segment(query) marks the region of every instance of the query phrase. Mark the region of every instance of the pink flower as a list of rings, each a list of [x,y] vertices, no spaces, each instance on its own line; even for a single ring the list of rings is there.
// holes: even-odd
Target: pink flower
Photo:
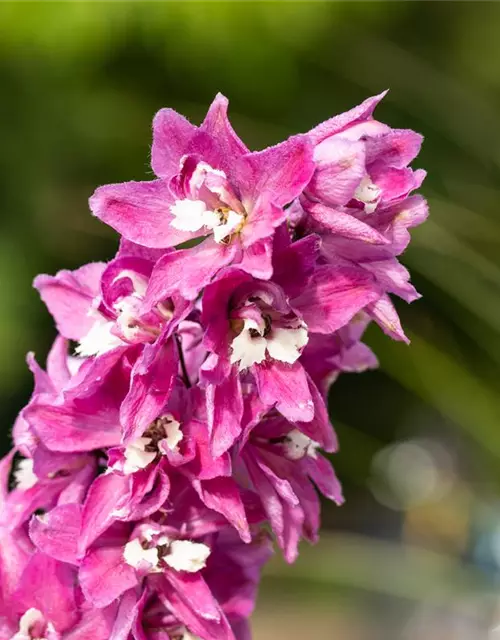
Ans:
[[[166,298],[176,291],[193,300],[220,268],[233,263],[258,277],[269,278],[271,274],[271,247],[274,230],[287,218],[285,206],[299,195],[310,179],[314,169],[311,145],[305,136],[296,136],[283,143],[260,152],[249,152],[233,131],[227,117],[227,100],[218,94],[200,127],[193,126],[172,110],[162,110],[156,115],[153,127],[152,167],[159,179],[149,182],[133,182],[100,187],[90,201],[91,209],[96,216],[117,230],[127,239],[148,247],[172,247],[192,239],[206,237],[205,242],[193,249],[167,253],[157,262],[147,296],[149,302]]]
[[[406,339],[389,296],[394,293],[409,302],[419,297],[398,259],[410,240],[409,229],[426,219],[426,201],[411,192],[420,186],[425,173],[408,168],[420,148],[421,136],[410,131],[392,129],[372,118],[381,94],[301,135],[259,152],[249,152],[227,121],[227,100],[218,95],[198,128],[171,110],[162,110],[155,116],[152,164],[156,180],[101,186],[90,200],[93,213],[123,235],[115,259],[36,278],[35,285],[55,320],[59,332],[43,370],[30,353],[27,360],[35,381],[33,395],[13,425],[14,448],[0,463],[0,638],[25,640],[250,640],[248,620],[253,610],[262,567],[271,554],[269,529],[288,562],[295,560],[301,539],[317,542],[320,523],[319,492],[339,505],[343,502],[341,486],[326,456],[339,448],[327,411],[328,388],[341,372],[360,371],[377,366],[376,357],[360,338],[372,319],[395,339]],[[70,340],[77,343],[73,354],[67,353]]]

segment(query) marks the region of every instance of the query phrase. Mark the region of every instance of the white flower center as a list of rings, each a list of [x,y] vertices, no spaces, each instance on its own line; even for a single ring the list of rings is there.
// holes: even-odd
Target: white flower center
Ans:
[[[173,227],[179,230],[191,232],[195,232],[205,228],[213,233],[214,238],[217,243],[222,243],[229,236],[240,227],[244,220],[244,216],[230,209],[208,210],[204,202],[200,200],[195,200],[186,199],[182,200],[178,200],[172,205],[170,209],[174,217],[171,223]]]
[[[152,462],[153,462],[158,454],[163,454],[162,447],[157,446],[161,443],[174,452],[178,452],[179,448],[178,446],[183,438],[183,434],[181,430],[181,423],[176,420],[172,414],[166,414],[159,418],[148,428],[144,434],[127,445],[124,451],[125,462],[122,469],[124,474],[128,475],[145,468]]]
[[[124,548],[123,555],[125,562],[134,568],[137,569],[146,564],[150,566],[150,571],[156,569],[159,563],[159,556],[157,547],[144,548],[139,538],[135,538],[127,543]]]
[[[202,639],[198,636],[192,634],[185,628],[183,628],[180,633],[182,634],[181,636],[181,640],[200,640]]]
[[[239,363],[239,371],[244,370],[253,364],[257,364],[265,360],[267,351],[270,357],[292,365],[300,356],[300,349],[308,343],[308,334],[306,325],[295,328],[278,327],[272,329],[267,333],[265,329],[258,326],[256,322],[250,319],[246,319],[242,331],[233,340],[231,344],[232,351],[230,359],[232,364]]]
[[[46,624],[44,615],[37,608],[30,608],[22,616],[19,623],[19,631],[13,636],[11,640],[46,640],[46,638],[39,635],[34,636],[34,627],[37,631],[41,631],[44,627],[47,635],[55,634],[55,629],[51,623]]]
[[[183,440],[183,434],[180,428],[180,423],[174,419],[171,414],[167,414],[165,417],[170,421],[165,424],[165,431],[166,435],[165,440],[166,444],[170,450],[177,452],[179,443]]]
[[[125,460],[123,467],[123,473],[128,475],[145,468],[156,458],[157,452],[155,451],[146,451],[146,446],[152,443],[152,438],[146,437],[140,437],[127,445],[124,452]]]
[[[151,572],[161,572],[165,564],[176,571],[183,571],[191,573],[198,572],[206,566],[206,561],[210,554],[210,549],[207,545],[186,540],[171,540],[165,535],[158,535],[157,530],[151,529],[151,531],[145,531],[140,538],[136,538],[128,542],[124,548],[123,555],[125,562],[136,569],[146,568]]]
[[[365,213],[373,213],[377,207],[382,191],[377,185],[373,183],[368,175],[365,175],[355,191],[354,198],[364,204]]]
[[[292,460],[299,460],[306,456],[317,458],[317,450],[320,445],[297,429],[294,429],[287,434],[284,444],[286,457]]]
[[[210,548],[206,545],[202,543],[196,543],[185,540],[175,540],[170,545],[170,553],[164,557],[165,562],[172,568],[177,571],[184,571],[192,573],[198,572],[206,566],[206,561],[210,553]]]
[[[75,351],[79,356],[86,357],[101,355],[115,348],[124,344],[122,340],[111,332],[115,322],[106,319],[99,313],[97,318],[87,334],[81,339]]]
[[[19,461],[16,469],[14,472],[16,487],[21,490],[27,490],[33,487],[39,481],[33,470],[34,463],[32,459],[28,458],[24,458]]]

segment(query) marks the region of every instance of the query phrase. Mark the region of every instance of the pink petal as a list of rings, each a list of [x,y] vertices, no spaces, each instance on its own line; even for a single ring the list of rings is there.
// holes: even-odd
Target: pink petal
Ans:
[[[310,457],[306,457],[304,461],[308,474],[314,482],[323,495],[329,499],[334,501],[337,505],[342,505],[344,500],[340,483],[336,476],[333,468],[331,464],[325,457],[319,455],[314,459]]]
[[[314,418],[314,407],[305,371],[298,360],[292,365],[276,361],[268,363],[254,366],[253,370],[257,383],[259,394],[263,402],[270,405],[274,404],[280,413],[292,422],[300,421],[309,422]]]
[[[120,441],[121,435],[118,419],[118,412],[116,408],[107,405],[106,400],[98,397],[78,402],[69,402],[62,406],[36,401],[25,409],[25,418],[47,448],[54,451],[69,452],[84,452],[105,447],[117,445]]]
[[[366,161],[367,165],[374,163],[380,163],[384,165],[399,168],[406,167],[419,153],[423,140],[423,136],[411,130],[393,129],[384,135],[375,137],[369,137],[366,141]]]
[[[200,128],[200,130],[210,135],[216,142],[220,150],[221,158],[220,166],[230,177],[232,168],[237,159],[250,151],[247,148],[234,131],[230,123],[227,115],[228,105],[228,99],[220,93],[215,97]]]
[[[207,286],[218,271],[232,262],[239,248],[234,242],[227,246],[215,243],[209,238],[199,245],[190,249],[178,250],[172,253],[167,254],[157,262],[151,276],[143,305],[144,310],[149,309],[178,292],[188,300],[194,300],[202,289]]]
[[[31,540],[39,550],[57,560],[71,564],[78,565],[78,541],[81,525],[81,506],[77,504],[67,504],[56,507],[42,516],[34,516],[30,522],[29,531]]]
[[[152,422],[157,418],[168,399],[172,390],[178,367],[178,356],[176,347],[173,339],[169,337],[165,342],[164,337],[159,337],[155,343],[145,345],[142,354],[135,364],[131,372],[130,389],[120,407],[120,421],[123,427],[123,441],[126,443],[142,435]]]
[[[312,277],[306,290],[297,298],[293,302],[293,307],[301,313],[310,331],[322,333],[330,333],[339,329],[352,319],[354,315],[367,305],[380,297],[380,290],[373,276],[364,270],[356,267],[342,267],[324,266],[317,269]]]
[[[199,572],[195,573],[179,572],[173,570],[169,570],[164,573],[166,581],[173,587],[184,603],[194,611],[200,617],[207,620],[219,622],[223,615],[216,600],[213,596],[208,586]]]
[[[364,142],[353,142],[339,138],[332,138],[324,141],[315,148],[314,157],[316,164],[316,169],[307,189],[307,193],[311,195],[316,199],[327,205],[334,206],[346,205],[354,196],[355,192],[366,172],[365,165]]]
[[[238,485],[232,478],[219,477],[210,480],[194,481],[193,485],[203,503],[209,508],[223,515],[238,532],[244,542],[249,543],[252,539]]]
[[[264,240],[271,239],[275,229],[279,227],[287,218],[287,212],[283,207],[276,204],[273,200],[274,194],[270,192],[264,192],[259,195],[251,212],[248,216],[247,220],[241,232],[241,242],[246,252],[255,243]]]
[[[324,399],[309,375],[307,375],[308,379],[309,388],[314,406],[314,416],[312,420],[307,422],[296,422],[297,428],[312,439],[320,444],[323,449],[329,452],[338,450],[338,443],[336,434],[330,421]]]
[[[116,511],[122,508],[127,502],[129,494],[129,478],[115,473],[107,473],[96,478],[89,490],[83,509],[81,530],[79,540],[79,555],[84,554],[86,550],[116,519]]]
[[[134,569],[126,563],[123,557],[123,546],[103,547],[88,552],[83,561],[79,573],[79,581],[85,597],[95,606],[99,608],[106,607],[128,590],[136,586],[139,580]]]
[[[47,372],[56,390],[60,390],[67,384],[71,377],[71,374],[68,365],[68,341],[61,336],[57,336],[49,353],[47,359]]]
[[[60,562],[40,552],[36,552],[31,558],[22,575],[14,600],[17,612],[23,613],[30,608],[35,608],[42,612],[46,619],[50,621],[59,632],[63,632],[74,624],[79,619],[74,595],[75,571],[67,565]]]
[[[377,95],[369,98],[359,105],[348,111],[334,117],[318,125],[307,134],[315,145],[329,137],[343,131],[348,127],[370,119],[375,108],[387,93],[387,90]]]
[[[312,156],[312,147],[307,137],[299,135],[290,138],[284,142],[259,152],[250,153],[239,159],[234,168],[234,179],[241,193],[243,205],[249,212],[261,193],[267,192],[275,205],[281,207],[293,201],[303,190],[311,178],[315,167]]]
[[[220,384],[207,386],[207,406],[208,424],[211,435],[213,456],[220,456],[230,448],[241,433],[241,423],[243,412],[243,400],[239,376],[233,367],[231,375]]]
[[[399,317],[395,308],[388,295],[383,295],[375,302],[367,306],[367,312],[379,325],[385,333],[394,339],[409,344],[409,340],[405,334],[401,325]]]
[[[191,139],[198,129],[181,115],[168,107],[157,112],[153,121],[153,141],[151,155],[151,165],[153,170],[158,177],[165,178],[170,178],[179,172],[181,158],[185,153]]]
[[[173,612],[176,618],[185,625],[191,633],[206,640],[236,640],[226,619],[222,612],[218,619],[210,619],[200,615],[195,601],[192,602],[185,596],[182,584],[169,584],[165,579],[161,591],[160,598],[168,609]],[[174,572],[169,572],[170,577]]]
[[[74,271],[61,270],[55,276],[43,275],[37,276],[34,281],[34,286],[39,292],[42,299],[55,319],[59,331],[66,339],[79,340],[88,333],[95,320],[89,314],[94,298],[99,294],[100,278],[105,267],[105,263],[90,263]]]
[[[237,266],[242,270],[256,278],[265,280],[269,279],[273,275],[272,258],[272,241],[269,237],[255,242],[251,246],[247,247],[243,253],[241,261]]]
[[[304,208],[317,224],[335,234],[346,238],[358,240],[371,244],[376,244],[383,245],[388,244],[388,240],[378,231],[368,224],[347,213],[337,209],[333,209],[320,203],[304,203]]]
[[[89,203],[92,213],[102,221],[110,226],[130,241],[152,248],[164,248],[173,246],[193,238],[193,233],[176,230],[171,224],[174,218],[170,211],[170,207],[174,201],[166,180],[156,180],[149,182],[131,182],[107,185],[98,188],[90,199]]]

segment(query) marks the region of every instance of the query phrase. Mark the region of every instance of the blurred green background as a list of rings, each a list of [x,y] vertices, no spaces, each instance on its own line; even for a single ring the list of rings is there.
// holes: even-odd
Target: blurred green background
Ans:
[[[217,90],[230,97],[232,123],[251,148],[260,148],[311,126],[389,87],[391,91],[377,111],[377,117],[395,127],[414,128],[427,138],[417,164],[430,172],[422,190],[430,202],[431,220],[413,233],[413,242],[403,259],[424,299],[409,307],[398,305],[412,342],[410,347],[393,343],[374,326],[367,337],[381,360],[380,371],[342,377],[331,390],[331,415],[340,435],[341,451],[334,459],[348,500],[341,509],[325,505],[323,541],[315,548],[306,547],[294,568],[273,560],[265,578],[255,623],[256,640],[316,638],[346,640],[478,640],[498,637],[490,629],[500,623],[496,592],[500,593],[500,211],[500,4],[492,2],[153,2],[0,3],[0,293],[0,408],[6,449],[13,418],[30,395],[32,382],[23,358],[32,349],[42,362],[55,333],[50,318],[31,286],[34,275],[113,256],[118,241],[114,234],[88,214],[87,199],[98,184],[149,178],[150,122],[157,109],[170,105],[198,123]]]

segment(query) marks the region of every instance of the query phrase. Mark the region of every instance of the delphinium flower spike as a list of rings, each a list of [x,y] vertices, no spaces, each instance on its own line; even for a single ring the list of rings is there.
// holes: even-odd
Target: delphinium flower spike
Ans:
[[[389,296],[394,294],[409,302],[419,297],[398,259],[410,240],[409,229],[425,220],[427,209],[423,197],[413,194],[426,174],[408,167],[419,151],[422,137],[411,131],[392,129],[372,117],[383,93],[305,133],[259,152],[250,152],[228,123],[226,98],[218,94],[199,128],[169,108],[160,110],[153,122],[152,166],[156,180],[101,186],[89,200],[92,213],[121,234],[118,252],[111,261],[37,277],[34,284],[55,320],[58,332],[44,370],[30,353],[27,363],[34,375],[34,393],[13,427],[14,448],[0,463],[0,640],[247,640],[261,571],[276,541],[288,562],[296,560],[301,538],[317,542],[320,522],[318,491],[339,505],[343,502],[341,487],[328,458],[339,446],[326,409],[328,387],[341,373],[377,367],[376,357],[360,339],[372,319],[394,339],[407,340]]]

